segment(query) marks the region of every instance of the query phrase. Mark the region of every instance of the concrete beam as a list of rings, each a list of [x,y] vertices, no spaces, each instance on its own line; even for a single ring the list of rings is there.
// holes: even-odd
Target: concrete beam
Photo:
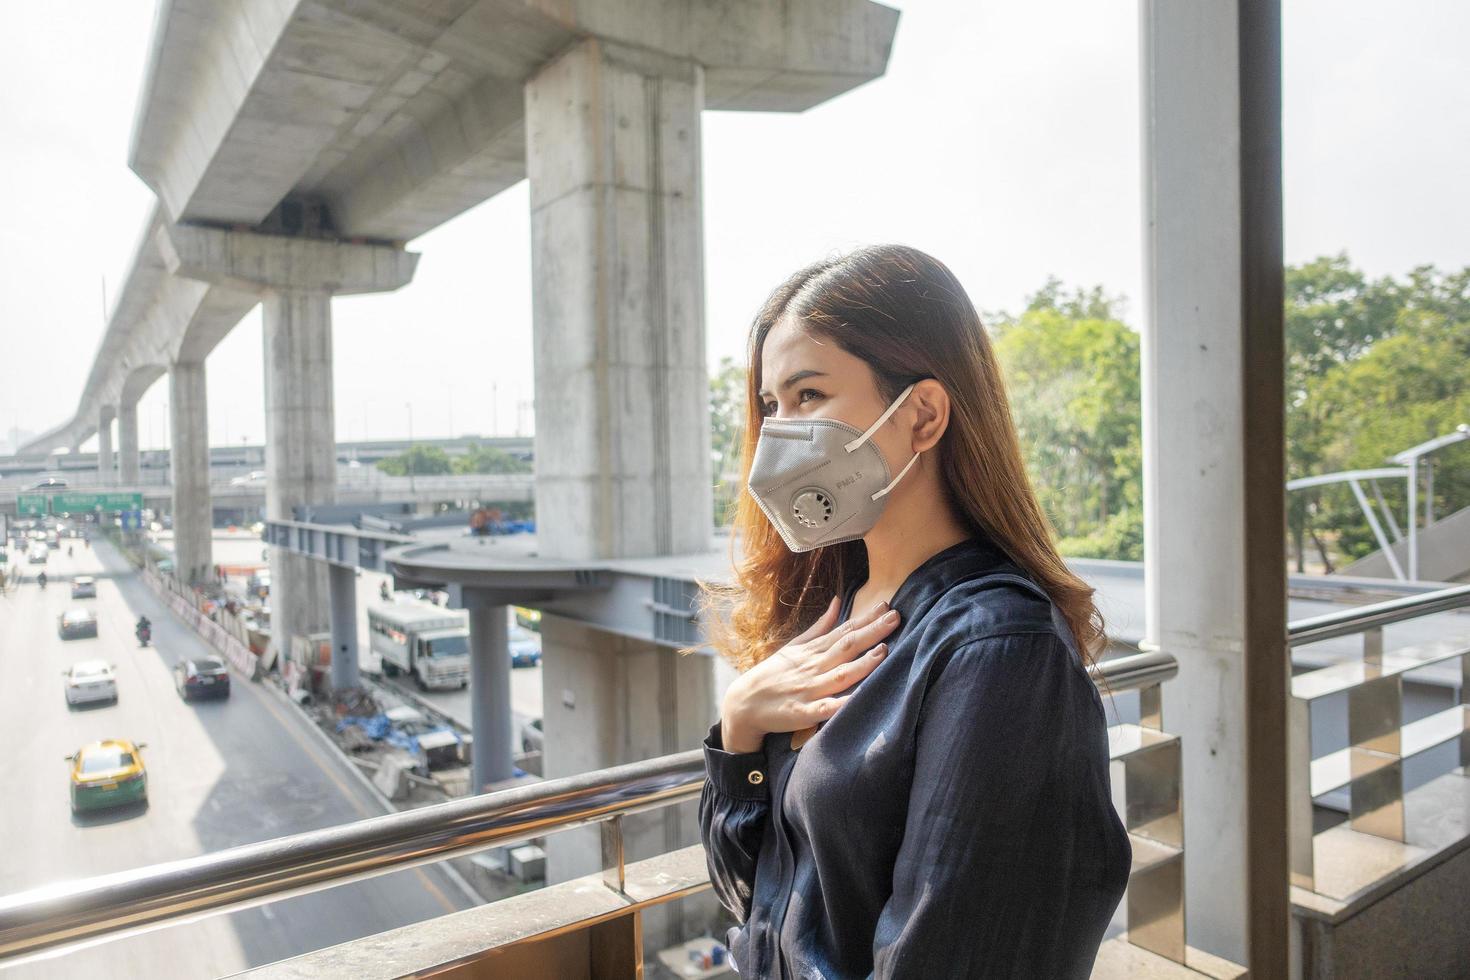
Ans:
[[[415,0],[369,5],[340,0],[223,6],[207,0],[173,0],[161,10],[130,153],[130,165],[160,197],[175,220],[258,225],[286,198],[327,201],[339,233],[406,241],[521,179],[525,160],[521,86],[570,45],[592,35],[705,66],[710,108],[800,112],[884,74],[899,12],[868,0],[745,0],[740,4],[636,0],[532,0]]]
[[[167,269],[175,275],[244,291],[309,291],[327,294],[354,294],[397,290],[411,281],[419,256],[392,246],[358,244],[175,225],[159,229],[157,243]]]

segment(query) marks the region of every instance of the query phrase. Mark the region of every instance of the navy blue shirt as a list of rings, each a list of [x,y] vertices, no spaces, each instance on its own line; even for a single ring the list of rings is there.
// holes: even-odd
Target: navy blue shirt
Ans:
[[[975,536],[932,555],[908,577],[889,602],[903,615],[884,662],[854,686],[849,702],[796,750],[788,733],[769,733],[757,753],[724,752],[718,721],[703,744],[708,778],[698,808],[713,890],[739,923],[725,937],[740,975],[787,980],[858,978],[1086,978],[1127,881],[1132,849],[1111,801],[1106,725],[1101,699],[1084,668],[1068,625],[1041,589],[984,536]],[[846,620],[858,581],[845,587],[841,617]]]

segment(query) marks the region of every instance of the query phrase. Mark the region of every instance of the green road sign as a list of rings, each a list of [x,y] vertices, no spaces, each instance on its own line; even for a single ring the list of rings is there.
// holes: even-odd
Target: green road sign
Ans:
[[[51,508],[53,513],[75,513],[100,511],[126,511],[141,510],[143,506],[143,495],[139,493],[110,493],[64,492],[52,495]]]
[[[30,517],[43,516],[47,514],[47,496],[43,494],[17,494],[17,507],[18,515],[22,517]]]

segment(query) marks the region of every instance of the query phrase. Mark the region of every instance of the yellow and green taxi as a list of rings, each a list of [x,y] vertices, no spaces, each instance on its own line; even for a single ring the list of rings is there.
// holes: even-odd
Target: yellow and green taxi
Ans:
[[[147,743],[136,743],[123,739],[107,739],[87,744],[65,759],[71,763],[70,780],[71,809],[74,813],[143,801],[147,796],[146,773],[141,754]]]

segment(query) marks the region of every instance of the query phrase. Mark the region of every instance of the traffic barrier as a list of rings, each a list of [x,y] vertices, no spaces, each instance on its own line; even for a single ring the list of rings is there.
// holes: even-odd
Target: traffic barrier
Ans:
[[[213,619],[204,615],[196,605],[197,597],[191,592],[186,593],[176,580],[159,574],[153,566],[147,565],[142,570],[143,578],[178,617],[198,634],[243,676],[252,681],[259,679],[259,662],[238,633],[242,629],[235,618],[222,609],[216,614],[231,619],[235,632],[228,630]]]

